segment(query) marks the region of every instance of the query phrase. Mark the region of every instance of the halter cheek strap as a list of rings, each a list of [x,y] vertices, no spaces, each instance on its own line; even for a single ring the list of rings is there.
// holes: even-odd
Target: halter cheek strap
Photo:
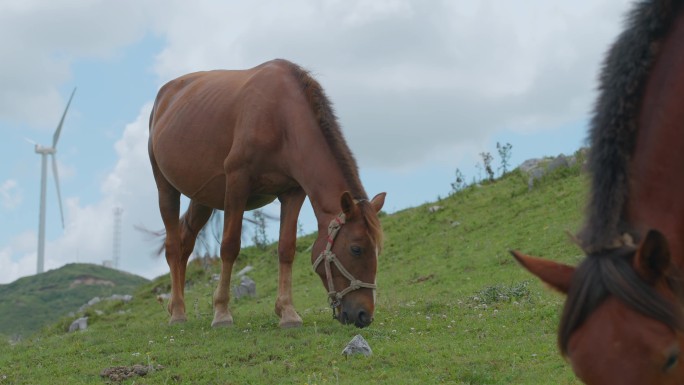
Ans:
[[[340,306],[342,298],[347,294],[352,291],[363,288],[367,288],[375,290],[377,288],[376,284],[366,283],[356,279],[342,264],[335,254],[331,251],[335,239],[341,227],[345,222],[345,213],[341,213],[331,221],[328,227],[328,235],[326,248],[320,254],[314,262],[312,267],[315,272],[320,264],[324,263],[325,270],[328,287],[328,297],[333,313],[333,318],[337,318],[336,313],[336,309]],[[342,291],[337,292],[334,286],[331,268],[331,263],[333,263],[341,274],[350,281],[350,285]]]

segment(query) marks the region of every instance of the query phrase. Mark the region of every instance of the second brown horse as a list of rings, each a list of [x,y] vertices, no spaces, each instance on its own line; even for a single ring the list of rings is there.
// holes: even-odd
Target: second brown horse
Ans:
[[[232,269],[241,247],[241,230],[244,211],[258,208],[278,199],[281,205],[278,251],[279,263],[279,283],[275,309],[282,327],[300,326],[302,322],[292,303],[292,267],[294,258],[298,216],[306,195],[310,199],[318,224],[318,236],[312,248],[312,263],[327,290],[334,317],[343,323],[364,327],[372,323],[375,305],[375,282],[378,255],[382,246],[382,230],[377,214],[384,204],[385,194],[381,193],[369,200],[359,178],[357,165],[342,135],[331,105],[321,86],[303,68],[284,60],[274,60],[248,70],[198,72],[179,77],[164,85],[158,93],[150,119],[149,155],[159,195],[159,206],[166,232],[165,255],[171,272],[172,292],[168,308],[172,323],[185,321],[184,287],[186,266],[197,236],[215,209],[225,210],[224,225],[220,252],[222,263],[220,279],[213,296],[214,314],[212,326],[226,326],[234,323],[228,304]],[[180,217],[180,194],[190,197],[189,209]]]

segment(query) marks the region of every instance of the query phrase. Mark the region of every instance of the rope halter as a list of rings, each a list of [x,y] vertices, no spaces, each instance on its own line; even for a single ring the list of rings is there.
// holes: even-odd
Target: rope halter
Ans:
[[[335,254],[331,251],[335,238],[345,221],[345,213],[341,213],[331,221],[328,227],[328,235],[326,248],[320,254],[314,262],[312,267],[315,273],[320,264],[324,261],[324,265],[328,287],[328,298],[333,314],[333,319],[337,319],[336,310],[340,305],[342,298],[347,294],[352,291],[363,288],[367,288],[375,290],[377,288],[376,284],[366,283],[356,279],[342,264]],[[340,292],[336,291],[334,286],[331,268],[331,263],[333,263],[341,274],[350,281],[349,286]]]

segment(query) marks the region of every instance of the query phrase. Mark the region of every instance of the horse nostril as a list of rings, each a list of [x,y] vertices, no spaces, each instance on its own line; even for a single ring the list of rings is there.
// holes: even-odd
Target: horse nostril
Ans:
[[[360,324],[364,326],[368,326],[372,321],[372,317],[366,312],[362,310],[358,313],[358,319]]]

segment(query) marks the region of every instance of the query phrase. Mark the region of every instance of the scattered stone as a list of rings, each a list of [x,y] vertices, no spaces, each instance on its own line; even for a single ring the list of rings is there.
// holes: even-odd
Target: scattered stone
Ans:
[[[211,282],[218,282],[220,279],[220,274],[212,274],[211,278]]]
[[[70,326],[69,327],[68,332],[74,332],[80,330],[86,330],[88,326],[87,322],[88,318],[89,317],[81,317],[72,322]]]
[[[369,345],[365,339],[360,335],[356,335],[347,345],[342,352],[342,354],[347,356],[355,354],[361,354],[365,356],[368,356],[372,355],[372,351]]]
[[[100,297],[93,297],[87,304],[88,306],[92,306],[100,302],[102,302],[101,301]]]
[[[462,224],[458,221],[452,221],[451,224],[452,227],[457,227],[461,225]]]
[[[560,155],[553,159],[546,167],[546,172],[548,173],[552,172],[557,169],[561,168],[565,168],[569,167],[569,163],[566,157],[562,154],[560,154]]]
[[[256,284],[254,280],[243,274],[240,278],[240,282],[238,286],[233,286],[232,291],[235,299],[239,299],[247,296],[252,297],[256,297]]]
[[[535,168],[537,169],[533,169],[529,172],[528,185],[528,190],[530,190],[533,188],[534,184],[535,181],[540,179],[544,176],[545,172],[546,171],[542,168]]]
[[[124,295],[114,294],[110,297],[106,299],[109,300],[119,300],[125,302],[123,303],[127,303],[131,301],[133,297],[131,296],[133,295]]]
[[[107,301],[118,300],[122,301],[125,303],[129,302],[133,299],[132,295],[125,295],[113,294],[112,296],[103,299],[99,297],[95,297],[79,308],[78,312],[84,312],[87,308],[97,304],[105,300]]]
[[[250,272],[254,269],[253,266],[249,265],[247,265],[237,273],[238,278],[239,277],[241,277],[244,275],[245,275]]]
[[[434,205],[429,207],[428,210],[430,213],[434,213],[444,208],[442,206]]]
[[[577,160],[574,156],[566,156],[561,154],[556,157],[541,159],[529,159],[522,163],[519,167],[521,171],[528,174],[528,191],[533,188],[535,181],[539,180],[545,175],[558,169],[570,167],[575,164]]]
[[[534,158],[533,159],[529,159],[523,162],[519,167],[520,170],[525,173],[529,173],[532,170],[540,167],[540,166],[543,161],[542,159]]]

